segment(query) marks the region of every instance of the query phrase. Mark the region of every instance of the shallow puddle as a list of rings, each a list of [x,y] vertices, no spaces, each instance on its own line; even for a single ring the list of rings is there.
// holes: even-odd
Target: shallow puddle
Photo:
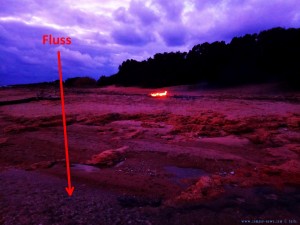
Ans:
[[[299,211],[300,203],[300,190],[296,187],[292,187],[288,186],[281,189],[280,190],[273,187],[267,186],[251,187],[247,188],[235,187],[227,185],[225,186],[226,194],[223,198],[216,201],[220,208],[224,208],[224,206],[231,207],[238,207],[243,210],[252,214],[257,214],[265,212],[272,208],[278,210],[278,209],[286,211],[292,215],[296,215]],[[291,220],[296,218],[291,217]],[[219,207],[216,204],[215,207]]]
[[[208,173],[203,170],[194,168],[185,168],[173,166],[165,166],[164,168],[166,172],[173,175],[173,176],[171,179],[172,181],[181,186],[186,186],[186,185],[183,181],[183,179],[186,179],[199,178],[202,176],[208,175]]]
[[[82,171],[87,172],[96,172],[100,171],[100,168],[93,166],[82,164],[72,164],[71,166],[72,170]]]

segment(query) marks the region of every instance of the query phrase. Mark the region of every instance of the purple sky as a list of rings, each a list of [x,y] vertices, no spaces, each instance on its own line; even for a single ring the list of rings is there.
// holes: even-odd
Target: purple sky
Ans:
[[[232,37],[255,32],[279,26],[287,28],[291,27],[300,28],[300,0],[174,0],[170,1],[162,0],[55,0],[48,1],[36,0],[0,0],[0,85],[58,80],[57,61],[56,51],[61,51],[64,78],[87,75],[97,79],[102,75],[110,75],[117,72],[118,67],[125,59],[132,58],[138,60],[146,59],[158,52],[181,51],[187,51],[195,45],[206,41],[210,42],[220,40],[230,41]],[[43,34],[51,34],[57,37],[72,37],[72,45],[51,46],[42,44],[42,38]]]

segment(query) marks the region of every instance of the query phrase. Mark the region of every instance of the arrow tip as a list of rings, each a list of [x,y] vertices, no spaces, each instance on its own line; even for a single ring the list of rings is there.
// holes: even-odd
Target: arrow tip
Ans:
[[[72,187],[66,187],[66,191],[71,198],[72,195],[74,190],[74,186]]]

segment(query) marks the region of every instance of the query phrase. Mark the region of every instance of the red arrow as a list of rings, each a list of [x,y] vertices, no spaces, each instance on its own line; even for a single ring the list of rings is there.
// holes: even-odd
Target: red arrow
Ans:
[[[66,158],[66,169],[67,173],[68,187],[66,187],[66,190],[69,196],[72,196],[74,190],[74,186],[71,185],[70,165],[69,158],[68,142],[66,124],[66,118],[64,104],[64,96],[63,85],[61,60],[60,55],[60,51],[57,52],[58,62],[58,67],[60,82],[60,92],[61,96],[62,114],[63,123],[64,135],[65,152]]]

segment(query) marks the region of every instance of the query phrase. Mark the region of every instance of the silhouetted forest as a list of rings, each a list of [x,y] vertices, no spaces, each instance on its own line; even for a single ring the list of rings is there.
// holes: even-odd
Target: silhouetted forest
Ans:
[[[124,61],[119,67],[118,73],[109,77],[103,76],[97,81],[98,85],[103,86],[114,84],[124,86],[157,87],[169,86],[205,82],[212,85],[222,86],[279,81],[300,88],[300,29],[292,29],[274,28],[269,30],[263,31],[258,34],[250,34],[240,37],[234,37],[228,45],[224,41],[209,43],[204,43],[196,45],[188,52],[159,53],[148,59],[140,62],[132,59]]]
[[[68,87],[96,87],[97,83],[98,82],[94,79],[89,77],[75,77],[73,78],[69,78],[64,81],[65,86]]]

